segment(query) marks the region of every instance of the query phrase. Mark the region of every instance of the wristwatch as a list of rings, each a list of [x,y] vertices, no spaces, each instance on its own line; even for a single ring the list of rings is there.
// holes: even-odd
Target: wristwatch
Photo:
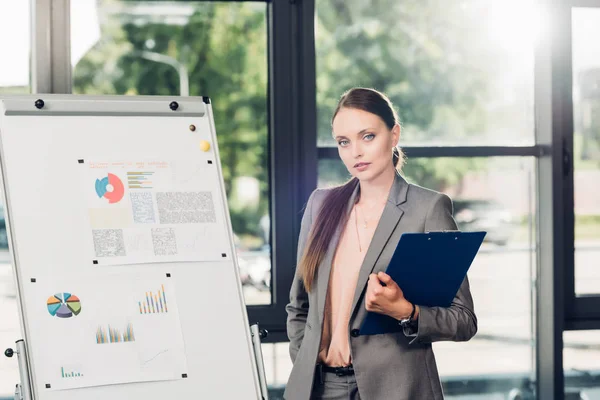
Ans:
[[[401,324],[399,325],[405,326],[408,324],[410,324],[413,320],[416,309],[414,303],[410,302],[410,303],[412,307],[412,311],[410,315],[406,318],[401,319],[399,323]]]

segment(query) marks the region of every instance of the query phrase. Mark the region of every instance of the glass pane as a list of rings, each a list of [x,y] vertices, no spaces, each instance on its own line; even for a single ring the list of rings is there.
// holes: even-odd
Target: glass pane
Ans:
[[[470,145],[480,144],[521,145],[534,143],[534,106],[533,52],[539,14],[532,0],[471,0],[457,1],[435,0],[382,0],[375,2],[360,0],[316,0],[316,47],[318,130],[319,146],[330,146],[334,144],[331,138],[330,117],[341,94],[352,86],[372,87],[385,92],[397,107],[404,126],[402,142],[407,144],[463,145],[467,137]]]
[[[31,93],[30,80],[30,1],[0,1],[0,95]],[[8,243],[3,205],[0,200],[0,322],[0,344],[2,344],[2,353],[6,347],[14,347],[15,340],[21,339],[15,285],[8,250]],[[0,398],[13,398],[15,386],[20,380],[16,356],[12,358],[2,356],[0,358]]]
[[[575,290],[577,295],[592,294],[600,294],[600,269],[597,261],[600,256],[600,178],[600,45],[596,38],[600,37],[600,8],[577,8],[572,10],[573,91],[574,115],[574,167],[575,245]]]
[[[0,1],[0,53],[1,57],[0,68],[0,94],[13,94],[30,93],[30,49],[31,45],[30,40],[30,1]]]
[[[146,1],[92,0],[83,8],[78,2],[71,2],[73,52],[73,93],[93,94],[164,95],[207,95],[211,97],[224,176],[246,300],[247,304],[271,304],[271,268],[269,194],[269,168],[267,110],[267,35],[265,3]]]
[[[293,366],[289,353],[289,345],[288,341],[283,343],[276,343],[262,344],[263,359],[265,368],[265,375],[268,386],[270,399],[283,399],[283,393]]]
[[[462,231],[486,230],[488,234],[470,269],[469,277],[478,323],[478,334],[466,343],[440,342],[433,345],[441,378],[448,398],[480,398],[463,396],[486,395],[486,399],[505,399],[508,394],[534,386],[528,384],[535,373],[535,338],[534,329],[536,256],[535,245],[535,158],[498,157],[494,158],[408,158],[403,173],[408,181],[448,194],[453,200],[455,218]],[[320,160],[319,165],[319,187],[326,187],[343,183],[350,175],[339,160]],[[533,392],[526,392],[520,398],[532,398]],[[510,296],[505,295],[510,287]]]
[[[600,400],[600,330],[591,330],[589,331],[569,331],[563,333],[563,361],[565,380],[565,399],[573,399]]]

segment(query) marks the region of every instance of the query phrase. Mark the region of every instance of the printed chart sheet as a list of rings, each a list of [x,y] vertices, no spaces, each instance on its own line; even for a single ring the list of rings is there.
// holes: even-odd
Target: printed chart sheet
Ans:
[[[203,161],[189,162],[148,161],[134,162],[106,162],[84,161],[80,167],[86,169],[82,177],[88,203],[90,232],[94,252],[91,256],[94,264],[105,265],[117,265],[158,262],[187,261],[212,261],[222,259],[229,246],[227,242],[226,222],[222,220],[224,213],[220,200],[216,166]]]
[[[56,390],[135,382],[186,379],[187,375],[187,363],[176,298],[171,277],[162,277],[148,278],[108,276],[104,277],[97,276],[87,282],[75,281],[62,283],[38,282],[37,303],[41,306],[35,308],[34,322],[36,331],[45,333],[42,345],[43,353],[36,359],[46,390]]]

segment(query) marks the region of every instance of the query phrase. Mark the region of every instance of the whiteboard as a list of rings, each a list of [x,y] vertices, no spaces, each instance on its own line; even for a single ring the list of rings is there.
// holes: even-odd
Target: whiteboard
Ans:
[[[27,346],[33,397],[40,400],[170,398],[227,399],[261,399],[252,341],[239,275],[210,101],[206,98],[128,97],[123,96],[29,95],[0,98],[0,153],[10,247],[18,289],[22,332]],[[38,97],[44,100],[44,107],[35,107]]]

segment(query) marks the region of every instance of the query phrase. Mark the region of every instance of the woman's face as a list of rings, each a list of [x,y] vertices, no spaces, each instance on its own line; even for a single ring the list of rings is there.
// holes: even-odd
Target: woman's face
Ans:
[[[400,128],[397,124],[391,131],[380,117],[374,114],[361,110],[349,108],[341,108],[333,121],[333,136],[337,143],[339,155],[351,175],[362,181],[369,181],[379,176],[387,169],[393,169],[392,156],[392,148],[398,144],[400,133]]]

